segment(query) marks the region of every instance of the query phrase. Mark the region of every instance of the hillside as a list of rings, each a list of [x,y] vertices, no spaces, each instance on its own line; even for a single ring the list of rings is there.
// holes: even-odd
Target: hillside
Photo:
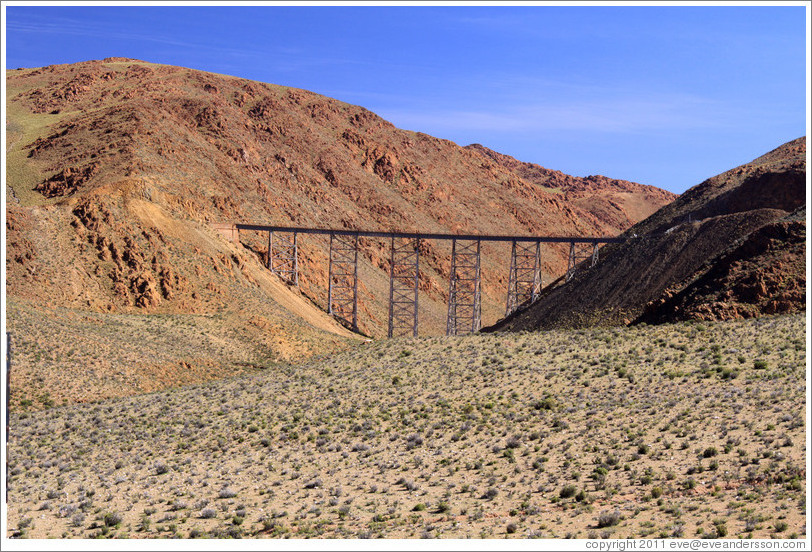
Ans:
[[[112,57],[106,60],[7,71],[7,258],[8,328],[15,334],[18,375],[11,388],[17,399],[73,400],[64,386],[54,385],[48,371],[70,372],[79,360],[98,372],[108,389],[153,389],[156,375],[179,368],[221,375],[237,368],[236,362],[253,366],[305,358],[349,346],[354,339],[326,315],[327,239],[300,240],[300,289],[290,289],[262,268],[266,237],[243,232],[243,245],[227,243],[212,227],[213,223],[229,222],[409,231],[585,235],[611,235],[621,228],[601,215],[565,201],[561,194],[524,178],[476,151],[420,133],[401,130],[367,110],[306,91],[181,68]],[[369,336],[386,334],[389,244],[368,239],[362,243],[359,326]],[[425,241],[421,253],[421,334],[441,333],[445,327],[450,245]],[[504,313],[509,248],[486,244],[482,260],[484,321],[495,321]],[[181,342],[207,341],[199,354],[176,355],[142,329],[142,321],[160,320],[175,324]],[[542,270],[546,280],[566,268],[566,247],[544,248]],[[90,330],[109,316],[121,316],[119,343]],[[671,199],[669,195],[654,191],[641,200],[653,211]],[[124,362],[146,381],[131,383],[120,373]],[[87,341],[113,347],[109,356],[95,353]],[[231,362],[226,360],[233,351],[241,351]]]
[[[806,301],[805,279],[806,265],[806,208],[802,207],[788,216],[767,224],[752,232],[719,255],[688,284],[675,293],[669,290],[658,300],[648,305],[638,321],[652,323],[680,320],[697,319],[707,320],[756,317],[761,315],[803,311]]]
[[[723,320],[779,313],[803,312],[805,305],[805,247],[806,147],[804,137],[781,146],[751,162],[709,179],[687,191],[676,200],[625,232],[628,242],[604,248],[599,265],[577,275],[573,280],[546,293],[537,303],[491,329],[519,330],[668,321],[683,319]]]
[[[531,163],[519,161],[509,156],[496,152],[478,144],[474,144],[465,147],[478,152],[527,181],[558,194],[567,204],[576,206],[596,216],[608,229],[607,235],[617,235],[652,214],[659,205],[666,205],[672,202],[677,196],[668,191],[627,181],[612,179],[599,175],[592,175],[585,177],[576,177]]]

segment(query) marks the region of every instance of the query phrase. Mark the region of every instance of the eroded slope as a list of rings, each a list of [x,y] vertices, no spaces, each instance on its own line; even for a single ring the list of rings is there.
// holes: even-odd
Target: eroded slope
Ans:
[[[804,206],[806,199],[806,154],[805,137],[784,145],[750,163],[718,175],[687,191],[676,200],[624,233],[628,241],[603,248],[599,265],[579,272],[571,282],[551,290],[535,304],[496,325],[495,329],[519,330],[579,326],[628,324],[636,320],[665,321],[685,318],[726,319],[784,312],[802,312],[805,307],[805,216],[786,217]],[[687,302],[677,310],[671,298],[679,294]],[[745,270],[731,269],[735,265],[747,265]]]

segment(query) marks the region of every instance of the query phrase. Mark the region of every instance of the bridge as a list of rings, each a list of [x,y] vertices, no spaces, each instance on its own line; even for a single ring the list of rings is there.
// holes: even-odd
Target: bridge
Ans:
[[[568,282],[585,262],[593,267],[598,261],[600,244],[623,242],[625,238],[532,236],[364,231],[233,223],[215,224],[215,228],[232,241],[239,242],[239,233],[246,230],[267,233],[267,250],[265,262],[268,269],[290,285],[298,286],[298,235],[329,235],[328,312],[354,331],[358,331],[358,237],[382,238],[390,241],[390,271],[388,337],[418,336],[418,303],[419,245],[421,240],[451,240],[451,264],[446,335],[457,335],[478,332],[481,326],[480,307],[480,251],[482,242],[509,242],[511,249],[505,316],[509,315],[523,305],[531,303],[538,298],[542,285],[540,263],[540,243],[569,243],[568,269],[563,279]]]

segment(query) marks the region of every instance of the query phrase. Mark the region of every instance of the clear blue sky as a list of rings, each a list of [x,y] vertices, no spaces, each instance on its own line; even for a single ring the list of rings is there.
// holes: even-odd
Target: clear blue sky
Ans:
[[[808,17],[805,6],[497,6],[485,7],[465,6],[234,6],[18,6],[6,4],[6,68],[33,67],[121,56],[204,70],[306,89],[368,108],[402,128],[423,132],[464,145],[476,142],[519,159],[580,176],[598,174],[655,185],[679,193],[709,177],[750,160],[807,132],[806,22]]]

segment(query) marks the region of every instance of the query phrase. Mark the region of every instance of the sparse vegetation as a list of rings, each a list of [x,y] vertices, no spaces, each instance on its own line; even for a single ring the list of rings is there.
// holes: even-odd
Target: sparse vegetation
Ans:
[[[673,537],[778,537],[802,534],[805,517],[804,350],[793,345],[804,333],[804,317],[791,316],[725,323],[683,324],[625,328],[378,341],[320,361],[296,366],[279,365],[266,372],[133,397],[12,414],[9,447],[9,529],[12,537],[46,537],[333,538],[384,538]],[[716,344],[719,355],[733,355],[741,374],[734,381],[704,374],[702,363]],[[657,367],[661,361],[684,375],[673,379]],[[766,360],[767,369],[755,368],[754,359]]]

